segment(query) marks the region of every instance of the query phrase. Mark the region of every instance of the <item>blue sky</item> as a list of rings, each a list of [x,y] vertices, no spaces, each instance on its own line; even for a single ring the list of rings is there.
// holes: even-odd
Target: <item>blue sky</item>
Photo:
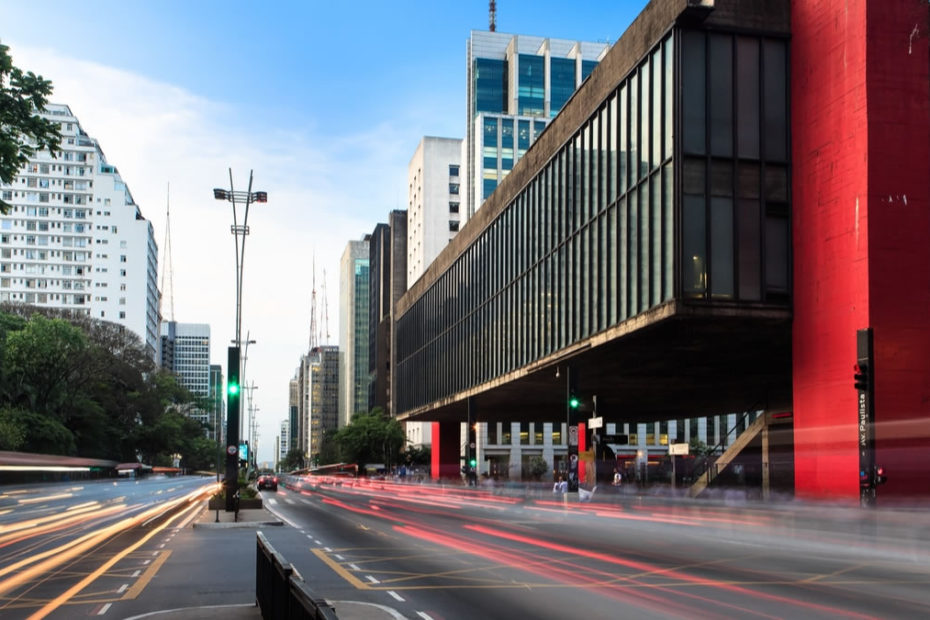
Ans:
[[[258,342],[250,349],[246,381],[255,382],[254,403],[259,424],[259,460],[270,460],[279,422],[287,415],[288,384],[309,341],[311,263],[317,262],[317,298],[322,305],[324,274],[331,344],[338,344],[338,262],[347,242],[368,233],[394,209],[406,208],[406,167],[422,135],[465,137],[465,47],[470,31],[488,29],[487,1],[445,2],[441,1],[271,2],[218,1],[0,0],[0,42],[10,46],[15,65],[41,74],[56,86],[52,102],[69,104],[87,133],[98,140],[110,164],[116,165],[163,247],[169,182],[175,321],[211,324],[214,363],[225,364],[225,348],[234,334],[234,252],[229,205],[212,200],[212,187],[228,187],[230,167],[237,189],[244,189],[250,168],[255,172],[255,189],[267,190],[270,202],[251,211],[244,281],[243,328]],[[497,1],[497,31],[588,41],[615,42],[647,2],[643,0],[566,1]]]

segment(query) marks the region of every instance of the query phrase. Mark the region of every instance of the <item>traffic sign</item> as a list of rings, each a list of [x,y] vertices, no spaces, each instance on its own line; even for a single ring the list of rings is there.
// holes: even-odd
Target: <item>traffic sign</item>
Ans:
[[[599,416],[595,417],[589,419],[589,429],[598,429],[603,428],[603,417]]]
[[[689,443],[676,443],[669,445],[669,455],[685,455],[689,454]]]
[[[234,455],[236,454],[238,450],[237,446],[233,445],[229,445],[228,447],[227,445],[227,453],[230,455]]]

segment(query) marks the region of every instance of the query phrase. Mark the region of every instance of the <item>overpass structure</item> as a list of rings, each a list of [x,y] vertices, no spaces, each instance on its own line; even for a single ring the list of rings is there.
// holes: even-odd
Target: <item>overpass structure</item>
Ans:
[[[918,39],[915,66],[893,70],[880,49],[852,58],[867,87],[879,65],[895,72],[889,88],[910,89],[922,79],[923,93],[909,92],[908,130],[923,142],[913,174],[898,173],[912,201],[895,212],[907,228],[908,268],[886,284],[872,277],[890,265],[885,253],[898,236],[882,225],[878,195],[823,197],[859,181],[848,144],[837,147],[833,164],[795,146],[817,132],[791,120],[802,115],[810,126],[823,105],[856,106],[857,100],[836,99],[830,79],[799,92],[800,68],[818,65],[791,38],[809,42],[836,14],[832,4],[761,0],[652,0],[482,207],[395,306],[396,329],[392,352],[392,409],[401,420],[434,421],[434,475],[458,474],[461,422],[533,420],[575,424],[567,398],[597,399],[597,411],[607,422],[664,420],[747,410],[794,410],[799,490],[817,496],[858,497],[859,461],[853,369],[857,328],[875,325],[876,355],[890,361],[897,349],[913,364],[915,349],[930,346],[930,329],[875,293],[889,288],[909,305],[930,309],[930,265],[927,198],[928,87],[926,39]],[[875,378],[875,421],[912,420],[928,415],[930,389],[891,362]],[[883,40],[910,18],[927,29],[927,6],[916,12],[908,0],[892,0],[878,17],[874,3],[856,2],[845,30],[828,28],[831,42]],[[816,327],[826,320],[845,330],[819,347]],[[880,117],[866,114],[845,131],[872,131]],[[869,160],[866,179],[896,156],[887,151],[888,161]],[[911,467],[910,478],[929,488],[927,471]],[[919,360],[913,370],[930,377],[930,363]],[[901,387],[908,396],[881,400]],[[835,238],[852,241],[838,250]],[[824,461],[827,450],[841,453]]]

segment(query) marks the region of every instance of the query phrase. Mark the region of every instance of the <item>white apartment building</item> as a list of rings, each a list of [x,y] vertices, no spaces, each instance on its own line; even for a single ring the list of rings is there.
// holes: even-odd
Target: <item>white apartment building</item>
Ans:
[[[349,241],[340,260],[339,297],[339,332],[341,345],[339,355],[339,411],[338,424],[340,428],[349,424],[355,414],[368,412],[369,370],[369,320],[370,306],[369,247],[370,235],[366,235],[360,240]]]
[[[451,138],[423,137],[408,165],[407,252],[407,288],[410,288],[458,231],[464,220],[462,213],[464,190],[462,186],[461,155],[463,140]]]
[[[0,183],[0,197],[12,207],[9,213],[0,216],[0,301],[56,308],[124,325],[138,335],[154,360],[158,345],[158,325],[157,248],[151,223],[145,219],[116,168],[108,163],[97,141],[86,134],[67,105],[49,104],[42,116],[59,123],[62,138],[60,155],[54,159],[46,149],[36,153],[10,185]]]

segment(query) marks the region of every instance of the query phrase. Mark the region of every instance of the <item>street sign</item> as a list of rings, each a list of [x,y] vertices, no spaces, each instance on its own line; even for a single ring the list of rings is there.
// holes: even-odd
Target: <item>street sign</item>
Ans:
[[[669,445],[669,455],[689,455],[689,443],[676,443]]]
[[[578,426],[569,426],[569,446],[578,446]]]
[[[230,455],[234,455],[236,454],[238,450],[237,446],[233,445],[229,445],[228,447],[227,445],[227,453]]]
[[[589,419],[589,429],[599,429],[603,427],[603,417],[597,416],[599,417],[594,417]]]

